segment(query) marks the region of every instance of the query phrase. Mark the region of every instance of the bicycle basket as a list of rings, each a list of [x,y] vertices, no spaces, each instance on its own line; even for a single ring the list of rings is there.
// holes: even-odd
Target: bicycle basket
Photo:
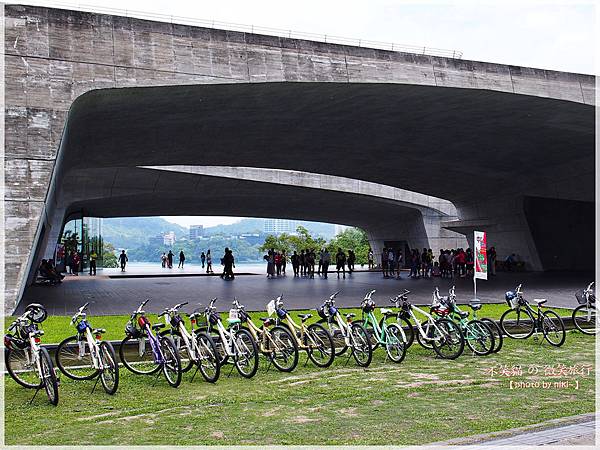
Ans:
[[[16,348],[21,349],[21,350],[26,348],[29,344],[29,342],[11,334],[7,334],[4,338],[4,342],[5,348],[9,349]]]
[[[244,323],[248,321],[249,317],[248,313],[243,309],[239,309],[238,312],[238,317],[242,323]]]
[[[24,340],[27,341],[29,340],[29,333],[31,333],[37,330],[38,328],[36,324],[34,324],[36,323],[24,326],[18,328],[19,337]]]
[[[279,318],[283,320],[284,319],[286,318],[287,312],[288,311],[283,308],[278,308],[276,311],[277,314]]]
[[[507,291],[505,294],[505,302],[506,300],[508,306],[513,309],[517,307],[519,302],[518,298],[514,292],[512,291]]]
[[[131,323],[128,323],[125,328],[125,332],[126,334],[132,336],[130,337],[136,338],[140,337],[143,333]]]
[[[325,306],[324,304],[317,308],[317,312],[319,316],[323,319],[327,320],[328,318],[328,317],[325,311]]]
[[[372,300],[367,300],[362,303],[362,311],[366,313],[368,313],[374,311],[375,307],[375,302]]]
[[[36,323],[40,323],[44,321],[47,317],[47,312],[44,306],[36,303],[32,303],[25,308],[25,311],[31,311],[29,318],[32,322]]]
[[[219,313],[213,312],[209,314],[209,316],[208,320],[211,325],[217,325],[217,324],[220,319]]]
[[[329,315],[331,316],[335,316],[338,310],[335,306],[331,305],[330,304],[329,311]]]

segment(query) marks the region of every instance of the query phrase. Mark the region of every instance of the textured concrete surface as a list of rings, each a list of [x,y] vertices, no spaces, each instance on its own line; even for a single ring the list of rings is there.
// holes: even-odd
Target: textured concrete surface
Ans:
[[[100,173],[85,170],[105,171],[106,179],[144,194],[121,197],[123,204],[136,205],[148,195],[148,184],[159,180],[124,166],[119,173],[118,161],[99,165],[95,159],[109,161],[94,143],[135,158],[138,138],[147,138],[159,146],[138,147],[148,155],[168,154],[170,158],[140,162],[146,164],[239,165],[301,170],[387,184],[451,200],[457,205],[462,222],[447,225],[458,232],[467,232],[488,222],[493,223],[501,253],[515,247],[533,268],[542,268],[523,210],[523,195],[593,201],[593,107],[595,91],[593,76],[337,45],[156,22],[130,18],[29,6],[5,5],[5,14],[6,186],[5,197],[7,310],[16,302],[27,273],[44,250],[33,245],[51,229],[56,236],[56,217],[65,215],[77,205],[61,203],[60,184],[55,168],[59,147],[72,132],[80,136],[73,173],[64,173],[72,183],[90,176],[103,183]],[[120,104],[122,115],[101,124],[110,131],[80,128],[87,118],[110,111],[110,101],[124,96],[88,96],[87,108],[70,108],[84,93],[99,89],[206,84],[223,87],[221,103],[202,103],[192,96],[193,105],[179,114],[172,104],[183,99],[169,92],[170,114],[136,124],[122,119],[131,113]],[[477,173],[484,174],[493,194],[497,185],[509,186],[514,195],[464,197],[453,181]],[[336,83],[375,87],[382,83],[410,88],[392,97],[383,89],[375,116],[365,105],[373,91],[349,89],[350,97],[342,97]],[[308,102],[302,91],[273,91],[269,82],[308,82],[302,85],[331,83],[329,90],[316,87]],[[157,98],[131,89],[124,99],[136,108],[155,109]],[[291,165],[280,159],[290,152],[272,137],[274,125],[295,147]],[[190,126],[204,137],[218,137],[217,142],[196,142],[183,130]],[[262,149],[270,161],[258,160],[240,144]],[[359,144],[341,158],[331,149],[347,147],[348,141]],[[178,147],[199,156],[199,160],[180,158],[174,150]],[[483,150],[487,156],[475,167],[462,166],[463,161],[473,161]],[[232,108],[253,132],[249,134],[231,117]],[[261,84],[265,102],[248,102]],[[498,130],[493,137],[486,135],[484,118]],[[116,124],[129,129],[127,136],[112,132]],[[451,185],[438,189],[441,177],[452,179]],[[317,219],[305,203],[303,218]],[[354,116],[339,120],[339,111],[352,111]],[[440,160],[460,161],[450,170]],[[385,235],[384,230],[371,227],[371,236]],[[69,113],[81,122],[66,126]],[[516,169],[521,171],[507,183],[507,175]],[[166,195],[160,199],[165,204],[173,200]],[[240,84],[240,95],[230,88]],[[469,91],[471,95],[457,94],[453,91]],[[197,122],[184,118],[190,112]],[[428,107],[412,108],[423,101]],[[127,209],[122,205],[115,205],[115,211]],[[399,160],[384,157],[398,154]],[[78,184],[81,193],[89,188]]]
[[[143,299],[150,298],[149,311],[158,311],[167,306],[188,300],[191,306],[199,302],[204,304],[213,297],[219,297],[217,305],[222,311],[228,311],[234,296],[250,310],[264,310],[268,301],[283,293],[287,308],[316,308],[335,291],[341,291],[336,303],[342,307],[358,306],[366,293],[373,288],[378,292],[372,297],[380,307],[390,306],[389,299],[406,289],[412,291],[409,297],[414,304],[430,304],[434,287],[439,287],[442,292],[447,292],[453,281],[438,279],[407,279],[407,272],[403,273],[401,280],[383,279],[381,273],[360,272],[339,280],[335,274],[330,273],[327,280],[318,277],[311,279],[289,276],[273,279],[265,279],[264,270],[254,275],[241,275],[232,281],[225,281],[216,276],[192,276],[186,277],[163,275],[168,272],[157,268],[156,272],[163,276],[152,278],[119,278],[110,268],[107,272],[118,277],[110,278],[100,270],[96,277],[81,276],[77,277],[70,276],[59,286],[34,286],[28,289],[19,310],[30,302],[43,303],[51,314],[69,315],[85,302],[91,301],[91,314],[127,314],[134,310]],[[484,302],[503,302],[505,291],[514,289],[521,282],[526,299],[548,298],[548,305],[575,308],[577,304],[574,293],[588,284],[593,275],[565,274],[561,276],[539,272],[514,274],[502,273],[491,280],[478,282],[478,297]],[[471,279],[456,279],[455,283],[458,302],[469,302],[473,296],[473,284]],[[126,272],[130,275],[140,272],[133,269]],[[188,268],[189,273],[198,274],[196,269]],[[182,273],[173,268],[172,274]],[[248,272],[240,266],[240,271]]]

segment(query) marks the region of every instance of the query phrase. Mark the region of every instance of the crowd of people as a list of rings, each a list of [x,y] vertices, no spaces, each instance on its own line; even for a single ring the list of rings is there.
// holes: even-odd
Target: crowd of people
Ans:
[[[356,259],[354,251],[350,250],[346,253],[339,247],[336,253],[333,257],[327,248],[320,249],[317,257],[316,251],[312,249],[301,250],[299,254],[296,250],[289,257],[285,250],[279,251],[271,248],[263,258],[267,263],[267,278],[273,278],[286,276],[286,268],[288,259],[292,266],[294,277],[300,277],[315,278],[315,266],[317,266],[316,274],[324,279],[328,279],[329,267],[334,260],[338,279],[341,274],[344,279],[346,278],[346,267],[349,273],[353,272]]]

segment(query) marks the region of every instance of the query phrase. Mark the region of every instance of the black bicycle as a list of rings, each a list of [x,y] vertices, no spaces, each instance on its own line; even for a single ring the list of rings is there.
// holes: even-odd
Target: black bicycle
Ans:
[[[552,345],[558,347],[564,344],[566,337],[565,326],[559,315],[551,309],[542,310],[547,299],[533,299],[537,307],[535,311],[524,298],[520,283],[514,291],[508,291],[505,295],[505,299],[510,309],[504,312],[500,320],[500,326],[505,334],[510,337],[516,339],[525,339],[541,331],[545,339]]]
[[[585,290],[579,291],[575,294],[579,305],[572,313],[572,319],[575,326],[581,333],[592,335],[596,334],[596,317],[595,294],[593,288],[595,282],[591,282]]]

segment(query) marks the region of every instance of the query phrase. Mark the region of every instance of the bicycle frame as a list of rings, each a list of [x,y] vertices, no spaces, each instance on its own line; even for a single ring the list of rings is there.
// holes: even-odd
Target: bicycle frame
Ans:
[[[421,336],[428,341],[435,341],[440,340],[445,333],[442,329],[438,327],[432,315],[421,309],[409,303],[410,307],[408,312],[410,317],[413,319]],[[430,324],[437,330],[441,337],[437,338],[428,337],[422,327],[422,323]],[[415,310],[428,319],[424,322],[420,321],[414,313],[414,309]]]
[[[98,347],[101,340],[99,334],[93,335],[91,326],[87,320],[87,316],[85,312],[82,312],[88,307],[88,302],[79,309],[79,311],[71,318],[71,324],[75,326],[78,332],[79,352],[79,356],[82,357],[85,355],[85,343],[86,341],[90,350],[90,354],[92,362],[93,368],[97,370],[104,370],[105,368],[100,357]],[[83,334],[79,329],[82,323],[85,328]],[[80,338],[80,337],[85,337],[85,342]],[[80,319],[80,322],[76,321]]]
[[[276,320],[286,320],[297,342],[299,348],[304,350],[312,348],[312,346],[319,346],[313,339],[311,335],[307,332],[307,328],[303,320],[300,325],[295,322],[290,315],[286,309],[283,319],[279,318]],[[276,308],[279,309],[283,307],[283,303],[280,296],[276,300]],[[305,337],[312,342],[305,344],[304,341]],[[298,337],[298,331],[301,334]]]
[[[234,338],[233,333],[224,326],[220,317],[217,313],[214,312],[216,308],[213,306],[217,298],[213,298],[209,304],[205,311],[205,314],[209,320],[208,316],[213,313],[218,315],[216,326],[216,330],[223,344],[223,349],[225,350],[227,357],[236,357],[236,349],[239,354],[243,353],[241,349],[238,346]],[[208,328],[210,329],[214,328],[214,325],[212,325]]]

